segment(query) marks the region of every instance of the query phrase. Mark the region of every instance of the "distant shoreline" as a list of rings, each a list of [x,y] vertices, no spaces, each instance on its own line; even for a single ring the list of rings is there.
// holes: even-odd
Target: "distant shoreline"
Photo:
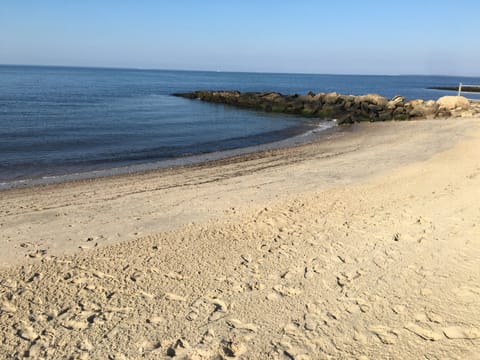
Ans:
[[[437,74],[407,73],[403,74],[393,73],[389,74],[361,73],[348,73],[298,72],[257,71],[253,70],[231,70],[195,69],[167,68],[135,67],[125,67],[121,66],[117,67],[112,66],[78,65],[46,64],[16,64],[0,63],[0,67],[40,68],[55,68],[74,69],[97,70],[110,70],[119,71],[123,70],[128,71],[150,71],[154,72],[158,71],[165,72],[220,73],[233,74],[249,74],[282,75],[304,75],[327,76],[347,76],[370,77],[425,77],[468,78],[480,78],[480,75],[473,75],[463,74],[459,75],[447,74]]]
[[[457,86],[438,86],[434,87],[429,87],[426,89],[433,90],[452,91],[458,91],[459,87]],[[462,86],[461,91],[463,92],[480,93],[480,86]]]

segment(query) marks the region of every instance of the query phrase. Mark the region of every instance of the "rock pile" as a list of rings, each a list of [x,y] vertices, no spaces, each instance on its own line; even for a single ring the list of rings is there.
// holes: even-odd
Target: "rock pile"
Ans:
[[[444,118],[462,116],[472,116],[480,113],[480,107],[472,106],[466,98],[454,96],[445,96],[436,101],[432,100],[426,101],[420,99],[407,101],[401,96],[395,96],[391,100],[376,94],[369,94],[360,96],[348,95],[342,95],[335,92],[315,94],[311,92],[302,96],[297,94],[285,95],[275,92],[248,92],[242,93],[238,91],[193,91],[195,92],[173,94],[173,95],[190,99],[199,99],[203,101],[271,112],[284,113],[326,119],[337,119],[338,123],[351,123],[363,121],[375,121]]]

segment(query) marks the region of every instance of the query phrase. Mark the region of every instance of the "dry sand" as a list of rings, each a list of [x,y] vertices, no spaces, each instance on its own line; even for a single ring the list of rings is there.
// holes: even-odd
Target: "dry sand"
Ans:
[[[0,343],[0,359],[22,358],[127,359],[144,358],[215,359],[220,358],[271,359],[479,359],[480,350],[480,119],[453,119],[445,121],[394,122],[357,125],[351,130],[319,142],[288,149],[280,149],[200,166],[26,189],[11,190],[0,193]]]

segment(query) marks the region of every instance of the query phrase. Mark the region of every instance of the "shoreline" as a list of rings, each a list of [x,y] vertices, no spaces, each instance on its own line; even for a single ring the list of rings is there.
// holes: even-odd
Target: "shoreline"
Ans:
[[[99,245],[111,245],[152,231],[167,230],[219,216],[228,209],[227,202],[222,201],[205,212],[196,208],[176,210],[178,201],[174,189],[187,189],[187,196],[198,197],[196,188],[205,188],[208,199],[217,198],[215,184],[234,181],[246,177],[262,184],[260,188],[273,181],[284,184],[288,191],[281,196],[296,192],[295,183],[279,175],[283,168],[301,166],[305,163],[324,162],[330,166],[338,161],[340,167],[331,172],[329,168],[313,170],[321,173],[325,181],[308,179],[310,186],[323,189],[350,183],[410,162],[425,159],[456,141],[463,132],[450,134],[450,128],[472,126],[468,119],[451,119],[446,121],[428,120],[401,122],[369,123],[354,124],[341,128],[331,128],[331,134],[321,133],[316,140],[213,160],[182,166],[69,181],[1,190],[0,216],[13,217],[21,221],[23,230],[19,232],[15,221],[9,226],[7,222],[2,224],[4,253],[0,255],[0,264],[8,265],[20,259],[36,260],[37,256],[31,252],[29,246],[19,246],[44,233],[42,243],[34,248],[42,253],[55,256],[78,252],[83,247],[87,248],[92,244],[85,244],[86,239],[94,238]],[[143,217],[132,216],[124,225],[128,232],[117,231],[114,217],[119,207],[136,209],[142,213],[149,213],[152,206],[162,219],[161,223],[144,225]],[[82,225],[74,237],[68,236],[68,230],[59,240],[55,228],[65,229],[65,222],[90,224],[90,229]],[[140,205],[136,196],[142,198],[150,193],[158,197],[158,205]],[[393,152],[393,144],[401,148],[406,141],[411,148],[400,154]],[[365,157],[366,155],[381,159],[379,163],[373,163]],[[232,201],[242,189],[229,188],[233,195]],[[358,158],[370,165],[362,166],[352,160]],[[274,180],[264,176],[271,171],[275,174]],[[254,201],[255,195],[248,192],[247,200]],[[58,212],[63,208],[72,208],[74,212]],[[380,158],[381,154],[390,152],[392,157]],[[267,190],[268,199],[278,196]],[[118,200],[126,199],[126,203],[115,204]],[[408,139],[401,139],[402,134],[407,134]],[[194,202],[202,210],[203,204]],[[373,148],[377,149],[379,155],[372,152]],[[175,215],[175,211],[180,211],[182,216]],[[109,227],[102,229],[102,225],[107,223]],[[90,214],[97,214],[94,221]],[[421,139],[419,143],[415,143],[415,139]],[[350,159],[345,163],[342,158]],[[428,143],[422,143],[427,137]],[[82,204],[82,208],[78,208],[77,204]],[[170,221],[173,215],[176,221]],[[418,153],[412,152],[416,147]],[[12,258],[9,254],[17,254]],[[39,215],[42,220],[37,222]]]
[[[348,130],[341,128],[336,125],[335,120],[324,121],[315,128],[304,133],[281,140],[245,147],[199,154],[151,162],[107,168],[96,170],[58,175],[54,175],[35,178],[14,180],[12,181],[0,182],[0,192],[16,189],[28,188],[32,187],[91,180],[98,178],[113,177],[140,174],[170,169],[205,165],[206,164],[235,158],[271,150],[298,146],[323,139],[323,138],[333,136],[337,133]]]
[[[452,91],[454,92],[459,90],[459,85],[455,85],[457,86],[436,86],[428,87],[428,89],[446,91]],[[461,92],[468,93],[480,93],[480,86],[474,86],[466,85],[461,87]]]

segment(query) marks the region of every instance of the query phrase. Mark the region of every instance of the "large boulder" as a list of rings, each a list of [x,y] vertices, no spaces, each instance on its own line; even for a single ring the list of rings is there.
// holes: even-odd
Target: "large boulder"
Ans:
[[[324,93],[317,93],[315,96],[314,94],[313,101],[319,102],[323,102],[324,100],[324,98],[326,94]]]
[[[411,108],[408,113],[410,117],[415,118],[433,118],[437,112],[437,106],[435,105],[432,106],[426,103],[422,104],[419,104]]]
[[[323,99],[326,104],[335,104],[339,96],[339,94],[335,92],[331,92],[324,95]]]
[[[388,99],[377,94],[366,94],[368,95],[358,96],[356,101],[361,102],[365,102],[369,104],[373,104],[382,107],[386,107],[388,103]]]
[[[275,101],[283,96],[281,94],[277,92],[266,92],[268,93],[263,93],[259,94],[259,97],[265,100],[271,101]]]
[[[415,107],[423,105],[426,102],[422,99],[414,99],[416,100],[411,100],[405,103],[405,106],[409,108],[415,108]]]
[[[458,108],[464,110],[469,110],[470,108],[470,104],[469,100],[462,96],[446,96],[439,98],[437,101],[438,107],[444,109],[449,110],[453,110]]]
[[[404,105],[405,101],[405,98],[397,95],[387,102],[387,109],[394,109],[397,107]]]
[[[387,109],[378,113],[378,121],[383,121],[392,120],[393,118],[393,111],[388,109]]]

